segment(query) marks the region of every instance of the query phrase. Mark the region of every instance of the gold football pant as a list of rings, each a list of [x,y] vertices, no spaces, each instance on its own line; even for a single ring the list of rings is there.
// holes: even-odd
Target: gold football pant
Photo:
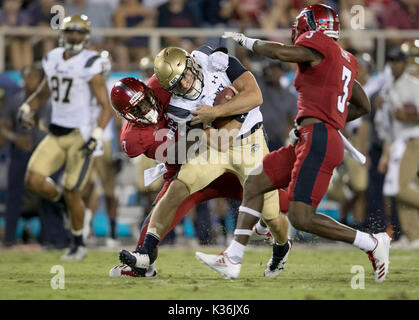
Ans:
[[[41,141],[34,151],[29,161],[27,170],[48,177],[55,173],[64,165],[64,172],[62,184],[66,190],[81,190],[87,181],[91,170],[91,164],[92,162],[90,157],[86,157],[80,149],[83,145],[84,141],[78,129],[75,129],[71,132],[61,136],[56,136],[50,133]]]
[[[237,141],[238,143],[229,148],[227,152],[220,152],[208,147],[206,152],[201,154],[183,164],[176,178],[185,183],[191,194],[202,189],[226,172],[230,172],[236,175],[243,187],[246,178],[253,169],[262,163],[262,159],[269,151],[264,136],[263,129],[259,128],[253,133],[247,137]],[[262,211],[262,218],[266,221],[272,220],[279,215],[279,200],[278,191],[275,190],[264,194],[264,205]]]

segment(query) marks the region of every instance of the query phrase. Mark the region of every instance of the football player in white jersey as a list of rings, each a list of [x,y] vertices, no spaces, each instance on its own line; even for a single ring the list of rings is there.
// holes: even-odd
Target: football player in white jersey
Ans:
[[[216,107],[217,111],[211,119],[207,117],[203,122],[209,123],[218,118],[233,116],[231,121],[237,129],[233,144],[224,152],[215,151],[215,157],[208,161],[206,152],[198,154],[191,162],[189,158],[182,166],[175,179],[170,185],[166,193],[154,208],[143,245],[133,252],[121,249],[120,256],[121,262],[128,265],[137,272],[144,272],[156,257],[156,248],[161,237],[170,226],[178,206],[189,195],[203,188],[226,172],[235,174],[243,187],[249,173],[262,162],[263,156],[269,152],[264,135],[262,122],[263,118],[258,106],[262,103],[262,96],[254,76],[244,68],[237,58],[228,55],[223,48],[214,50],[204,45],[190,54],[181,48],[169,47],[162,50],[156,57],[154,63],[155,73],[162,87],[173,93],[167,112],[168,116],[181,124],[186,124],[185,134],[192,128],[196,118],[191,122],[194,117],[194,110],[213,107],[215,96],[227,86],[234,86],[238,93],[230,100]],[[262,213],[251,212],[267,223],[276,242],[285,248],[283,258],[287,259],[290,248],[288,244],[288,221],[285,215],[280,213],[278,192],[266,193]],[[251,230],[236,230],[234,234],[250,236]],[[244,251],[245,246],[233,240],[232,247],[239,247]],[[234,260],[238,257],[228,256],[232,263],[241,264]],[[235,279],[239,273],[228,276]],[[214,149],[207,151],[213,153]]]
[[[73,243],[62,258],[66,260],[71,259],[79,260],[85,257],[87,252],[82,236],[85,207],[81,195],[81,191],[87,180],[91,166],[91,157],[102,135],[103,131],[113,114],[105,81],[103,74],[110,70],[110,60],[100,56],[96,51],[86,49],[90,36],[90,23],[86,15],[64,17],[60,38],[61,47],[57,47],[46,54],[42,61],[45,77],[35,93],[28,98],[24,104],[20,107],[19,118],[22,124],[29,127],[35,124],[34,113],[47,99],[51,97],[52,106],[51,123],[49,127],[49,133],[36,148],[29,161],[25,179],[26,186],[44,198],[54,201],[64,201],[71,220]],[[94,128],[91,124],[91,101],[94,96],[103,108]],[[62,180],[62,187],[54,183],[49,177],[64,166],[64,174]]]

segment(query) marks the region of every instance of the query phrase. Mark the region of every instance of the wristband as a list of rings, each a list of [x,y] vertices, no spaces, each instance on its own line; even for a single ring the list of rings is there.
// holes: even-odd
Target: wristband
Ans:
[[[97,140],[97,141],[101,139],[104,130],[102,128],[98,127],[96,127],[93,131],[91,135],[91,137]]]
[[[253,51],[253,46],[255,42],[259,40],[260,39],[249,38],[247,37],[246,36],[244,45],[248,50]]]
[[[22,104],[20,108],[25,115],[28,115],[34,113],[34,112],[31,108],[29,104],[25,102],[25,103]]]

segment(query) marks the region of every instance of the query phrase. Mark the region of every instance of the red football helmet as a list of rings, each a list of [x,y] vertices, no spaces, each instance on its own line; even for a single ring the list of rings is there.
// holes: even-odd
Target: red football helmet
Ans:
[[[322,4],[315,4],[307,7],[302,10],[296,18],[296,20],[292,28],[292,42],[294,43],[300,35],[308,31],[320,31],[324,33],[324,34],[337,40],[339,37],[340,23],[338,14],[330,7],[326,5]]]
[[[144,83],[132,77],[124,78],[116,82],[111,91],[111,99],[112,105],[116,113],[117,113],[133,124],[141,126],[145,126],[156,123],[162,114],[162,107],[160,101],[155,96],[152,90]]]

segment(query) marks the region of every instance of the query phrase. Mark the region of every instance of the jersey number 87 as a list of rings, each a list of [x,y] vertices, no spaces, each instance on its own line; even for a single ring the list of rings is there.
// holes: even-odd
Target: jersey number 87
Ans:
[[[60,93],[64,88],[64,94],[62,98],[62,103],[70,103],[69,96],[69,95],[73,81],[73,79],[71,78],[65,78],[67,77],[62,78],[61,85],[59,78],[55,76],[54,76],[52,77],[51,78],[51,85],[52,97],[57,103],[60,99]]]

